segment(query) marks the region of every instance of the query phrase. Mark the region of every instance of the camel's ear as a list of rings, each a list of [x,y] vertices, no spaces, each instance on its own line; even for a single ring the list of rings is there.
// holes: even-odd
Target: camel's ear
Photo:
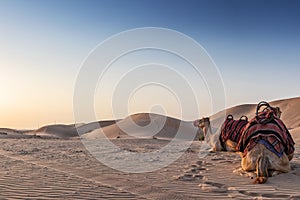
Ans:
[[[278,112],[278,113],[282,113],[281,109],[279,108],[281,107],[276,107],[276,108]]]
[[[280,107],[275,107],[275,109],[276,113],[274,114],[278,115],[276,116],[280,118],[282,113],[282,110],[281,112]]]

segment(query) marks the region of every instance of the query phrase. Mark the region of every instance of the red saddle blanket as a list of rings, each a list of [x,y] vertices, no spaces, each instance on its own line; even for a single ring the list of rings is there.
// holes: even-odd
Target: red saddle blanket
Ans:
[[[239,120],[234,120],[232,116],[233,115],[228,115],[226,120],[225,121],[222,126],[220,138],[221,142],[223,143],[227,141],[229,139],[234,142],[238,143],[241,137],[242,133],[248,122],[247,118],[243,119],[242,120],[242,116]]]
[[[274,111],[269,110],[260,113],[250,121],[246,126],[238,144],[237,149],[238,151],[242,152],[244,156],[258,143],[262,143],[270,150],[275,153],[280,158],[285,152],[287,156],[288,155],[294,152],[294,142],[291,135],[286,127],[283,122],[279,118],[275,116]]]

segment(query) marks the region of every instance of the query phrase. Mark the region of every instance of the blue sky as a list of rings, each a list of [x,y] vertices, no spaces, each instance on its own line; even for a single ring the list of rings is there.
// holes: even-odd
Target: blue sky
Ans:
[[[271,100],[299,96],[300,58],[300,2],[296,0],[279,1],[275,0],[244,1],[236,0],[185,1],[147,0],[132,1],[126,0],[73,1],[61,0],[57,1],[17,0],[0,0],[0,88],[1,92],[0,111],[0,127],[35,128],[42,125],[56,122],[67,123],[73,123],[73,94],[74,84],[82,62],[95,46],[110,36],[129,29],[143,27],[160,27],[172,29],[183,33],[191,37],[203,46],[212,58],[219,69],[224,82],[228,106],[245,103],[256,103],[261,100]],[[146,104],[131,112],[144,111],[150,107]],[[203,109],[203,115],[211,114],[209,110]],[[103,118],[111,118],[110,114],[103,113]],[[176,113],[165,112],[178,118]],[[191,120],[195,116],[191,115],[187,120]]]

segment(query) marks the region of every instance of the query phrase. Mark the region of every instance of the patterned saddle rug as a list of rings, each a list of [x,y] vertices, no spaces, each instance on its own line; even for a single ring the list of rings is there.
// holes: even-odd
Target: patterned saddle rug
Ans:
[[[234,120],[233,116],[232,115],[228,115],[225,121],[222,126],[220,137],[220,141],[222,145],[223,149],[227,149],[225,147],[225,143],[228,139],[232,141],[237,143],[239,142],[242,135],[242,133],[248,123],[248,119],[246,116],[242,116],[239,120]]]
[[[276,115],[274,109],[265,109],[261,112],[257,112],[259,108],[257,108],[256,116],[250,120],[244,129],[243,133],[237,147],[237,150],[243,153],[243,156],[246,156],[247,152],[251,151],[258,142],[266,146],[269,150],[273,152],[280,158],[285,152],[287,156],[291,154],[295,151],[294,144],[295,144],[290,133],[283,122]]]

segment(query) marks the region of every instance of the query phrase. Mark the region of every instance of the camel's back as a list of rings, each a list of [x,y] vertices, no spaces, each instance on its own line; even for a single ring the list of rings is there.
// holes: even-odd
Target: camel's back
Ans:
[[[267,114],[259,118],[255,117],[246,126],[240,141],[237,147],[239,151],[244,153],[244,155],[254,147],[258,143],[264,144],[267,148],[275,153],[280,157],[285,153],[287,155],[294,153],[294,142],[291,135],[286,127],[282,121],[278,117],[274,116],[269,119],[264,119],[269,116]],[[262,122],[267,121],[267,124]]]

